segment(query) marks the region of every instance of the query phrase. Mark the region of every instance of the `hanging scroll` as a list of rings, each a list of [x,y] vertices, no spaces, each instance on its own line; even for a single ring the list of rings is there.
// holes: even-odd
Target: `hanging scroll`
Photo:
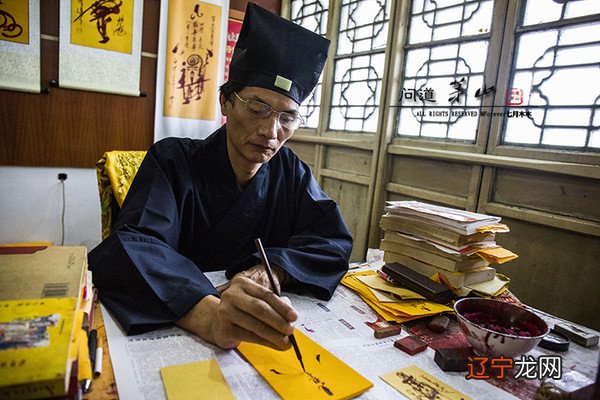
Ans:
[[[230,10],[230,16],[228,22],[227,45],[226,49],[225,72],[225,76],[224,78],[227,82],[229,75],[229,68],[233,53],[238,40],[241,29],[243,23],[244,13],[238,11]],[[232,15],[234,11],[235,11],[235,19]]]
[[[2,0],[0,6],[0,88],[5,89],[39,93],[41,89],[40,78],[40,10],[39,0]]]
[[[126,95],[139,96],[143,7],[143,0],[60,0],[60,44],[59,83],[61,87]]]
[[[207,136],[220,126],[221,121],[218,90],[223,81],[229,1],[170,0],[161,2],[161,24],[159,38],[159,51],[157,73],[157,88],[155,118],[155,141],[168,136],[203,138]]]

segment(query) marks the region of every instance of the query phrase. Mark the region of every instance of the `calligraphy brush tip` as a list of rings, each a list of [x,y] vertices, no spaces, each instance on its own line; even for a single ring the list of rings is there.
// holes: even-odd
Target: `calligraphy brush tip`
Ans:
[[[296,356],[300,363],[302,367],[304,372],[306,372],[305,367],[303,362],[301,353],[294,335],[293,332],[290,336],[289,334],[289,339],[295,352]]]

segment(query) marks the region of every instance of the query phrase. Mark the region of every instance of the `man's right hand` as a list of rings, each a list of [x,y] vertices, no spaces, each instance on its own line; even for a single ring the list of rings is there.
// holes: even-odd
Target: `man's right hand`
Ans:
[[[205,297],[201,300],[176,323],[180,326],[194,333],[203,339],[226,349],[237,347],[241,341],[252,342],[280,350],[285,350],[291,347],[288,337],[294,330],[292,323],[298,319],[297,311],[284,299],[277,296],[270,290],[249,278],[242,275],[237,275],[231,279],[229,287],[221,293],[221,299],[211,295]]]

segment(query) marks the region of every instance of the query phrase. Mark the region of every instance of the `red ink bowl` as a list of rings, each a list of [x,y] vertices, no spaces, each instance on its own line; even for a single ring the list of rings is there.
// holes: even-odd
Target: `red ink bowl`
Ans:
[[[532,350],[549,331],[548,325],[536,314],[522,307],[512,304],[491,299],[473,298],[463,298],[455,303],[454,307],[461,330],[477,355],[496,357],[500,356],[516,358]]]

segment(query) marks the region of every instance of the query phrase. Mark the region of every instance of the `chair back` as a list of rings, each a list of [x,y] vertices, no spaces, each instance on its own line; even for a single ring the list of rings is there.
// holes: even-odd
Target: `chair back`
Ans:
[[[147,151],[110,151],[105,153],[101,159],[96,163],[96,169],[101,208],[102,240],[109,236],[128,191]]]

